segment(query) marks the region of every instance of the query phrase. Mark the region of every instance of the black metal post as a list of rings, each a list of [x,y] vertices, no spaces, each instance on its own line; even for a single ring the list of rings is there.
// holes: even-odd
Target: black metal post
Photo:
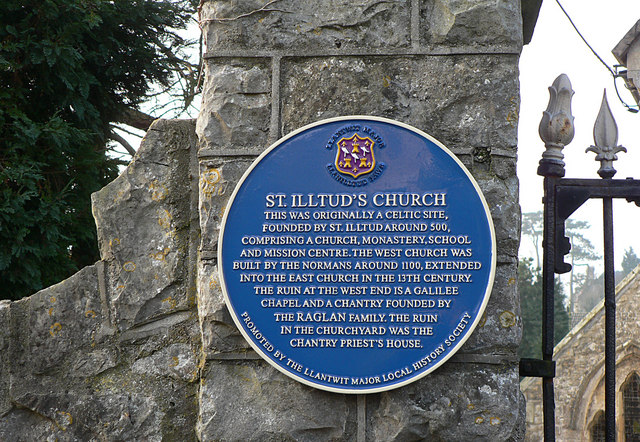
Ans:
[[[544,229],[543,236],[544,240],[543,267],[543,286],[542,339],[543,361],[553,361],[554,339],[554,301],[555,249],[556,201],[555,189],[556,177],[544,177]],[[543,408],[544,440],[548,442],[555,442],[555,407],[553,377],[543,377]]]
[[[616,320],[615,283],[614,252],[613,229],[612,198],[603,198],[604,253],[604,278],[605,334],[605,430],[607,442],[615,442],[616,431],[615,426],[615,393],[616,389],[615,372],[615,353],[616,347],[615,324]]]

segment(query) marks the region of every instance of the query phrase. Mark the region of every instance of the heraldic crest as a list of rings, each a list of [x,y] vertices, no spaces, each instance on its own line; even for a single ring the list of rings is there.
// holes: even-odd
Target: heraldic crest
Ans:
[[[373,171],[375,167],[375,160],[373,148],[375,143],[371,138],[367,137],[362,138],[355,132],[350,138],[343,137],[337,143],[337,150],[335,162],[335,167],[339,172],[353,176],[355,178]]]

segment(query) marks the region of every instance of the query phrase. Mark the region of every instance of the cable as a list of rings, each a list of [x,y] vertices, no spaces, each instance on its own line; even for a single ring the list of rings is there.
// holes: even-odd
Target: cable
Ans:
[[[556,0],[556,2],[561,9],[577,33],[590,50],[615,78],[615,74],[612,68],[601,58],[587,41],[580,31],[578,29],[573,21],[564,8],[560,3],[559,0]]]
[[[626,103],[622,98],[619,92],[616,80],[621,77],[617,74],[614,78],[614,86],[617,97],[626,108],[629,112],[636,113],[640,112],[640,106],[636,105],[631,106]]]
[[[630,106],[623,100],[619,93],[616,81],[616,79],[621,76],[615,72],[599,55],[592,47],[587,41],[575,24],[572,19],[564,8],[561,4],[559,0],[556,0],[556,2],[560,8],[571,24],[574,29],[586,45],[597,58],[606,68],[609,71],[613,78],[614,86],[616,93],[621,103],[626,107],[628,111],[635,113],[639,112],[639,105],[634,105]]]

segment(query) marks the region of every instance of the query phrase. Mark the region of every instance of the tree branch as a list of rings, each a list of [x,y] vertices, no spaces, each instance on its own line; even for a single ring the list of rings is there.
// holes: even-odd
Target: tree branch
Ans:
[[[151,124],[156,118],[152,117],[152,116],[138,110],[129,107],[125,107],[119,118],[117,122],[126,124],[132,127],[142,130],[148,130]]]
[[[190,62],[186,59],[180,58],[174,53],[172,49],[165,46],[157,36],[152,38],[157,47],[174,66],[183,66],[187,68],[191,73],[200,66]]]
[[[122,127],[115,125],[111,125],[110,126],[112,129],[116,129],[120,131],[124,132],[130,135],[135,136],[139,138],[143,138],[144,136],[126,129]]]
[[[110,138],[115,141],[122,145],[132,157],[135,156],[136,152],[134,148],[121,136],[118,134],[113,130],[110,133]]]

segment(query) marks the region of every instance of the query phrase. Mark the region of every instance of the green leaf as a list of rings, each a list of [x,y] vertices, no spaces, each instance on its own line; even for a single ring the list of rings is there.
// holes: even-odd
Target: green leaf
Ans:
[[[94,221],[91,215],[90,195],[118,176],[117,162],[105,155],[111,123],[122,121],[124,104],[144,102],[153,88],[184,74],[168,63],[163,50],[168,49],[178,56],[185,45],[172,37],[173,28],[183,28],[198,4],[184,0],[166,1],[158,0],[8,0],[0,2],[0,242],[0,299],[17,299],[66,278],[83,266],[91,264],[99,259]],[[164,42],[167,48],[160,48],[157,42]]]

